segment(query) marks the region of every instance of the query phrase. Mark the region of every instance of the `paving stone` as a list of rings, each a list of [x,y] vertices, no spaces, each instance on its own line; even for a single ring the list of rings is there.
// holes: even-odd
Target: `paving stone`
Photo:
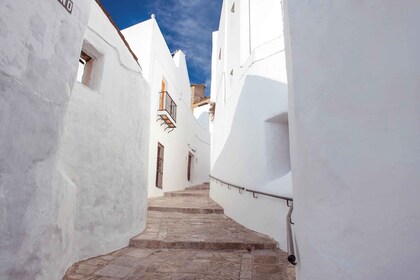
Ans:
[[[151,255],[155,251],[149,250],[151,251],[147,250],[136,250],[132,251],[126,254],[126,256],[129,256],[137,258],[145,258]]]
[[[176,274],[172,275],[172,276],[171,280],[194,280],[198,278],[197,274]]]
[[[186,190],[209,190],[210,188],[209,184],[204,184],[195,186],[187,187]]]
[[[80,280],[85,278],[85,276],[83,275],[79,275],[76,274],[68,276],[66,280]]]
[[[277,249],[277,243],[268,236],[252,231],[235,222],[223,214],[211,213],[203,214],[198,211],[191,213],[157,211],[149,210],[146,230],[141,234],[131,239],[130,246],[103,256],[80,262],[71,267],[63,280],[114,280],[118,279],[131,280],[209,280],[269,280],[274,279],[295,280],[295,268],[287,260],[287,253]],[[161,205],[157,207],[193,209],[209,209],[215,206],[209,198],[201,195],[208,192],[201,190],[197,185],[197,192],[201,193],[196,196],[172,196],[151,200]],[[195,189],[191,189],[183,193],[193,193]]]
[[[131,267],[123,266],[119,265],[109,264],[95,273],[97,275],[101,276],[117,278],[122,279],[135,272],[135,269]]]
[[[123,256],[117,258],[111,262],[109,263],[112,264],[124,266],[131,267],[136,267],[140,265],[141,263],[141,259],[133,257],[127,256]]]
[[[186,196],[167,197],[163,197],[153,198],[149,199],[149,204],[148,209],[153,211],[168,212],[188,213],[195,214],[207,214],[214,213],[223,214],[223,208],[213,201],[207,196],[191,197],[190,196],[184,197]]]
[[[208,197],[209,195],[209,190],[186,190],[184,191],[166,192],[164,194],[165,197]]]
[[[76,272],[76,274],[85,275],[85,276],[88,275],[93,274],[98,268],[97,266],[85,264],[81,264],[77,267]]]

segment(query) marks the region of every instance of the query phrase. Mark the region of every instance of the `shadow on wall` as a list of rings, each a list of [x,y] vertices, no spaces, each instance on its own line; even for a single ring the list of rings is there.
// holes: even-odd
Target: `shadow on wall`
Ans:
[[[221,152],[215,162],[212,172],[214,176],[245,186],[262,186],[277,178],[281,177],[290,172],[289,136],[287,118],[287,112],[281,112],[279,108],[288,106],[281,106],[282,102],[287,102],[287,84],[259,76],[248,75],[246,79],[238,102],[229,135]]]

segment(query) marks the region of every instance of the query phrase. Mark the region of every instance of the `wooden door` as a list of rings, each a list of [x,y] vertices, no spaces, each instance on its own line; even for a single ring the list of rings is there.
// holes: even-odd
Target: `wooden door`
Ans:
[[[191,173],[192,165],[193,155],[190,153],[189,152],[188,159],[187,175],[188,182],[189,181],[191,181]]]
[[[162,189],[163,185],[163,174],[164,156],[164,147],[162,144],[158,143],[157,158],[156,178],[156,187]]]
[[[164,103],[165,93],[167,90],[166,82],[163,78],[162,80],[161,91],[159,107],[159,110],[163,110],[164,108]]]

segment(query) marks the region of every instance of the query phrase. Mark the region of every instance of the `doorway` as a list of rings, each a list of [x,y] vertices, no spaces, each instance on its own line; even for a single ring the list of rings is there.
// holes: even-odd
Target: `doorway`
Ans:
[[[188,155],[188,159],[187,174],[187,180],[190,181],[191,181],[192,164],[193,162],[193,156],[190,152]]]
[[[162,144],[158,143],[157,154],[157,159],[156,178],[156,187],[162,189],[163,185],[163,174],[164,156],[164,147]]]

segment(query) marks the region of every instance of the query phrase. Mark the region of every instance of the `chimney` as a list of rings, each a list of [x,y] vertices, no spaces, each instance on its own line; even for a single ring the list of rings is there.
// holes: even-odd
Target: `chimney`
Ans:
[[[205,84],[192,84],[191,87],[192,94],[191,98],[192,108],[197,107],[197,104],[208,99],[210,99],[209,98],[205,96]]]

